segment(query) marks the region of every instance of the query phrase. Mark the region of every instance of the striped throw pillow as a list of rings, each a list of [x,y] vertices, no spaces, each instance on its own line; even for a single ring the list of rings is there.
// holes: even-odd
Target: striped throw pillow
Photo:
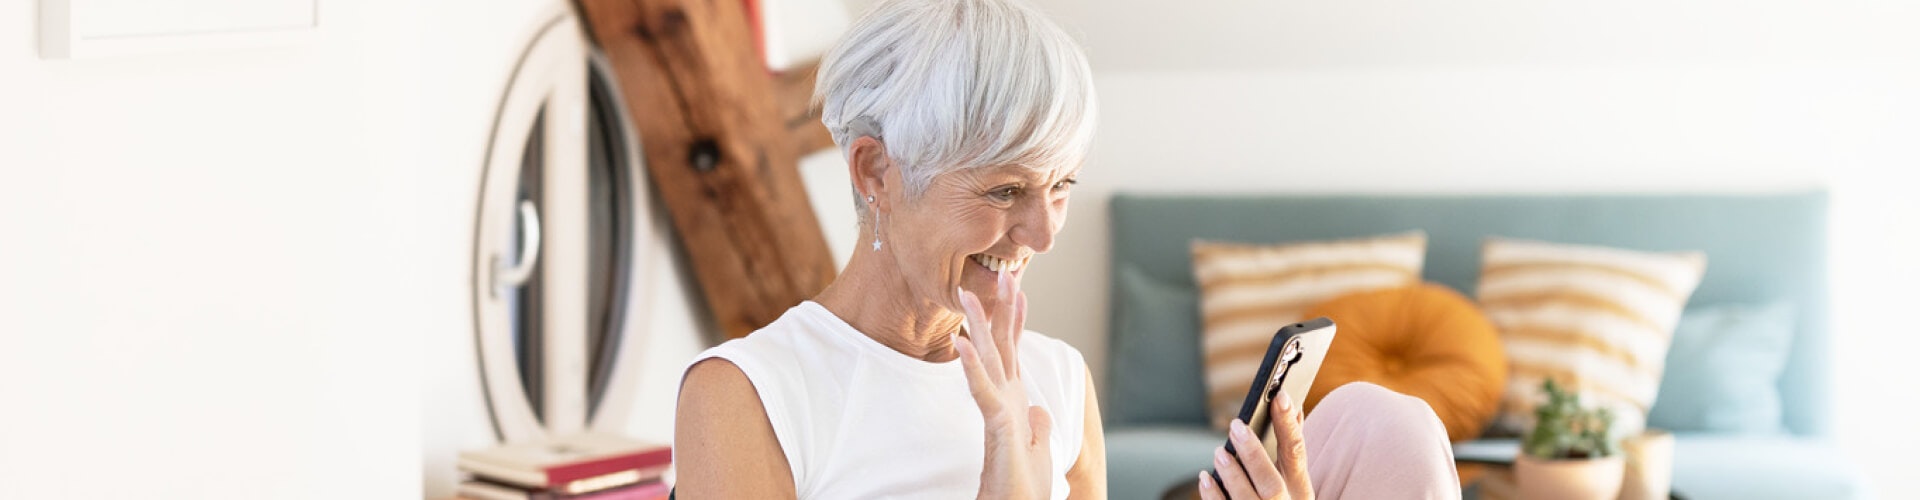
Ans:
[[[1704,273],[1707,258],[1700,252],[1654,253],[1608,248],[1494,238],[1484,243],[1477,299],[1499,332],[1512,369],[1492,433],[1521,435],[1532,427],[1534,406],[1545,400],[1539,386],[1548,377],[1580,394],[1583,405],[1609,407],[1614,415],[1615,436],[1639,435],[1658,390],[1666,356],[1677,320]]]
[[[1302,320],[1306,311],[1322,302],[1348,293],[1399,287],[1419,283],[1427,239],[1423,231],[1361,239],[1266,245],[1200,241],[1191,244],[1195,278],[1200,290],[1202,317],[1202,353],[1211,422],[1222,430],[1236,415],[1272,336],[1283,325]],[[1307,395],[1295,394],[1296,401],[1302,401]]]

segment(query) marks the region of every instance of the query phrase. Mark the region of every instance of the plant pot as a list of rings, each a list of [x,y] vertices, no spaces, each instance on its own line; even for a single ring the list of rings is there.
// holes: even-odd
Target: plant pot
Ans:
[[[1619,455],[1597,459],[1540,460],[1523,454],[1514,462],[1515,478],[1519,492],[1519,498],[1530,500],[1615,500],[1620,493],[1625,469],[1625,459]]]
[[[1622,500],[1664,500],[1670,497],[1673,472],[1673,458],[1675,439],[1671,433],[1655,429],[1647,429],[1643,434],[1623,440],[1620,454],[1626,458],[1627,466],[1623,482]]]

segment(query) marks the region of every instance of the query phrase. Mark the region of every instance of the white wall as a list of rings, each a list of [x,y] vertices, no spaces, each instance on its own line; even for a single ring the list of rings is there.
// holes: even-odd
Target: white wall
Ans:
[[[1524,0],[1484,0],[1465,5],[1397,0],[1355,0],[1340,2],[1192,0],[1176,4],[1151,0],[1033,0],[1083,36],[1097,71],[1152,71],[1239,68],[1299,69],[1313,67],[1393,66],[1520,66],[1563,67],[1596,64],[1751,62],[1766,63],[1847,60],[1897,59],[1913,55],[1911,25],[1920,5],[1860,0],[1815,1],[1811,0],[1623,0],[1608,2],[1535,2]]]
[[[563,2],[519,0],[489,2],[326,0],[317,37],[293,46],[95,60],[43,61],[36,56],[35,1],[0,3],[0,284],[0,486],[0,498],[409,498],[450,496],[456,451],[492,444],[475,367],[468,290],[474,205],[486,139],[507,75],[540,20]],[[639,437],[664,441],[671,436],[671,409],[679,365],[704,345],[663,233],[649,239],[652,275],[643,287],[652,309],[640,393],[627,430]]]
[[[1903,380],[1904,355],[1920,346],[1905,310],[1920,268],[1909,256],[1920,254],[1920,206],[1911,195],[1920,153],[1910,140],[1920,133],[1920,36],[1907,27],[1920,20],[1920,6],[1857,2],[1764,1],[1435,3],[1401,0],[1309,2],[1037,0],[1086,43],[1096,72],[1102,108],[1099,136],[1057,249],[1034,265],[1027,286],[1034,299],[1030,326],[1068,340],[1086,353],[1101,381],[1105,379],[1107,197],[1114,191],[1189,192],[1421,193],[1765,191],[1823,186],[1833,190],[1832,253],[1840,437],[1853,458],[1888,498],[1920,497],[1920,487],[1904,480],[1920,437],[1903,421],[1920,396],[1881,390],[1884,381]]]
[[[430,223],[416,207],[436,202],[414,196],[421,182],[416,81],[392,78],[390,73],[418,63],[419,49],[390,44],[412,38],[411,13],[371,2],[327,2],[326,25],[311,43],[276,48],[106,60],[40,61],[36,55],[34,1],[0,2],[0,239],[0,420],[0,497],[322,498],[415,495],[419,489],[419,381],[422,331],[445,327],[438,318],[459,313],[435,301],[430,263],[440,253],[418,229]]]

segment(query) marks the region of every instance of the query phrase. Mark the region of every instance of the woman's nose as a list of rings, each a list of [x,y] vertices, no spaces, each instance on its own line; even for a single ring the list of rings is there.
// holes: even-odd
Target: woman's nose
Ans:
[[[1031,249],[1036,253],[1047,253],[1054,244],[1054,236],[1058,229],[1061,215],[1051,204],[1032,204],[1022,211],[1011,232],[1012,239],[1016,243]]]

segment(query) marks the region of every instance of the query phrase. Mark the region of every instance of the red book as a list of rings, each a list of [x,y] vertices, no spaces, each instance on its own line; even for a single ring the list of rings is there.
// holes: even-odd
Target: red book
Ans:
[[[551,490],[567,494],[589,493],[657,479],[671,463],[671,446],[645,442],[603,433],[586,433],[562,437],[542,442],[507,444],[483,450],[461,452],[458,462],[459,470],[500,482],[527,488]]]
[[[669,498],[671,488],[663,482],[657,480],[642,484],[581,495],[567,495],[545,490],[531,490],[480,480],[462,482],[456,490],[461,498],[475,500],[657,500]]]
[[[567,500],[660,500],[668,498],[671,492],[671,488],[663,482],[656,481],[625,488],[579,496],[571,497]]]

